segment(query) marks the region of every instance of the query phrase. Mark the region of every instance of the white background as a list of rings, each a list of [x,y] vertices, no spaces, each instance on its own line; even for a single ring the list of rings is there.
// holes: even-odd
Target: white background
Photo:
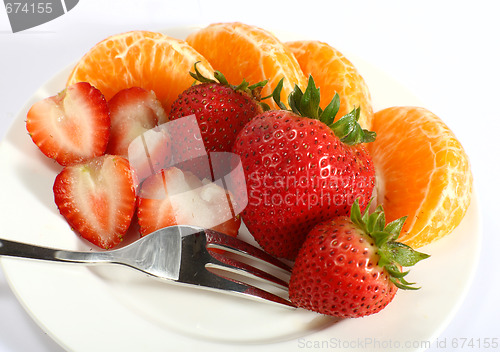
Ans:
[[[455,338],[500,338],[497,297],[500,291],[498,251],[500,233],[496,213],[500,194],[497,182],[500,178],[500,152],[498,146],[500,123],[499,103],[500,99],[500,25],[496,1],[314,1],[268,1],[255,0],[251,2],[219,1],[122,0],[118,1],[80,0],[79,4],[65,15],[38,27],[12,34],[5,10],[0,7],[0,139],[4,136],[16,114],[33,92],[64,67],[80,58],[90,47],[108,35],[135,29],[160,30],[181,25],[228,21],[240,21],[266,28],[276,28],[320,40],[326,35],[336,38],[331,44],[341,51],[353,53],[381,69],[410,89],[429,109],[445,120],[461,141],[472,161],[475,184],[481,206],[484,232],[478,271],[464,302],[437,341],[447,340],[450,352],[450,341]],[[17,301],[0,270],[0,351],[56,351],[61,350],[33,321]],[[434,342],[431,351],[442,351]]]

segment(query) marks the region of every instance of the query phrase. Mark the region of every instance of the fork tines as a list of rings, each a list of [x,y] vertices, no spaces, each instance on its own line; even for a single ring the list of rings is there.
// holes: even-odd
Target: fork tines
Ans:
[[[206,269],[215,274],[240,285],[243,285],[244,289],[237,292],[253,298],[259,298],[292,307],[292,303],[286,298],[288,293],[288,282],[291,271],[291,267],[269,254],[258,248],[236,238],[232,237],[210,230],[205,230],[206,240],[206,246],[213,259],[205,265]],[[274,289],[278,288],[279,292]]]

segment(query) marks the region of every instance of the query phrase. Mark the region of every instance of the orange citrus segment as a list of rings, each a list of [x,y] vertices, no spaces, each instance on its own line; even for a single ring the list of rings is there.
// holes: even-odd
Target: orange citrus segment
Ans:
[[[367,84],[356,68],[344,55],[334,48],[327,44],[319,41],[295,41],[286,43],[297,59],[303,71],[306,76],[312,75],[316,84],[320,89],[321,97],[320,107],[324,109],[338,92],[340,99],[340,108],[337,116],[340,117],[351,111],[354,107],[360,107],[360,115],[359,122],[362,127],[366,129],[370,129],[373,116],[373,111],[371,101],[371,96]]]
[[[68,78],[67,85],[82,81],[88,82],[100,90],[107,100],[111,99],[118,91],[135,86],[154,91],[168,114],[171,104],[179,95],[195,81],[189,74],[195,62],[202,61],[197,67],[206,77],[213,77],[213,70],[206,59],[184,41],[172,38],[161,33],[144,31],[133,31],[111,36],[97,44],[86,53],[76,65]]]
[[[303,90],[307,85],[307,80],[294,56],[286,46],[270,32],[257,27],[235,22],[237,23],[216,23],[191,34],[187,37],[186,41],[206,58],[216,70],[221,71],[230,83],[238,86],[244,78],[250,85],[267,79],[268,83],[262,91],[262,96],[269,96],[280,80],[284,78],[283,89],[281,95],[281,101],[287,104],[287,97],[296,84]],[[264,101],[273,108],[278,108],[271,98]]]
[[[404,216],[408,216],[400,238],[401,242],[417,248],[432,242],[452,232],[462,220],[470,203],[472,188],[472,177],[469,160],[462,146],[451,131],[439,117],[424,108],[412,107],[391,107],[375,113],[372,128],[377,134],[376,141],[367,145],[372,155],[377,174],[378,203],[383,205],[388,222]]]

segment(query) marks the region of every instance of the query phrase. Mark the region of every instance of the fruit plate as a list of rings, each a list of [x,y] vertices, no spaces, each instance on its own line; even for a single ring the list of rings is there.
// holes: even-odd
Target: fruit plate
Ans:
[[[21,303],[43,330],[67,350],[80,351],[194,350],[215,351],[253,350],[257,348],[261,351],[296,351],[323,349],[385,351],[391,349],[402,351],[426,350],[452,318],[463,300],[473,277],[478,259],[481,235],[481,226],[476,195],[462,223],[450,236],[420,250],[433,256],[414,267],[409,277],[423,287],[418,291],[399,291],[391,304],[380,313],[360,319],[340,320],[301,310],[290,309],[172,285],[145,277],[128,269],[119,267],[90,267],[2,258],[0,262],[11,287]],[[31,104],[61,90],[70,71],[69,66],[40,88],[21,110],[0,146],[0,184],[4,185],[4,195],[0,207],[2,218],[2,238],[67,249],[96,250],[72,233],[53,202],[52,185],[60,167],[43,156],[29,138],[25,128],[25,116]],[[365,61],[348,55],[366,80],[371,91],[375,110],[394,105],[424,105],[399,83]],[[164,31],[170,35],[181,38],[191,30],[184,28]],[[244,227],[240,238],[255,243]],[[277,34],[283,40],[297,39],[289,34]]]

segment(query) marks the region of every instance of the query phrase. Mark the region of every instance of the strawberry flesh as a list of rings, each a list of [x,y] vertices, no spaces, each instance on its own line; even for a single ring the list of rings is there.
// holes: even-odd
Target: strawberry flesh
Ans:
[[[106,100],[99,90],[85,82],[80,82],[68,87],[57,95],[39,101],[32,106],[27,115],[26,127],[33,141],[44,154],[50,158],[54,159],[61,165],[69,165],[86,161],[104,154],[108,143],[110,128],[109,110]]]
[[[141,235],[146,235],[160,228],[175,225],[191,225],[218,230],[230,236],[236,236],[241,222],[240,217],[233,215],[231,199],[226,190],[215,183],[200,179],[190,172],[184,172],[177,168],[171,167],[156,174],[145,180],[141,187],[138,198],[138,207],[137,214]]]
[[[129,146],[132,141],[149,130],[161,124],[167,122],[167,116],[161,104],[153,91],[149,91],[139,87],[133,87],[119,91],[109,102],[110,118],[111,128],[110,137],[106,153],[128,157]]]
[[[135,211],[136,193],[134,174],[127,160],[119,156],[105,155],[86,162],[65,167],[56,177],[53,188],[55,202],[61,214],[73,229],[85,239],[104,249],[112,248],[121,242],[129,227]]]

